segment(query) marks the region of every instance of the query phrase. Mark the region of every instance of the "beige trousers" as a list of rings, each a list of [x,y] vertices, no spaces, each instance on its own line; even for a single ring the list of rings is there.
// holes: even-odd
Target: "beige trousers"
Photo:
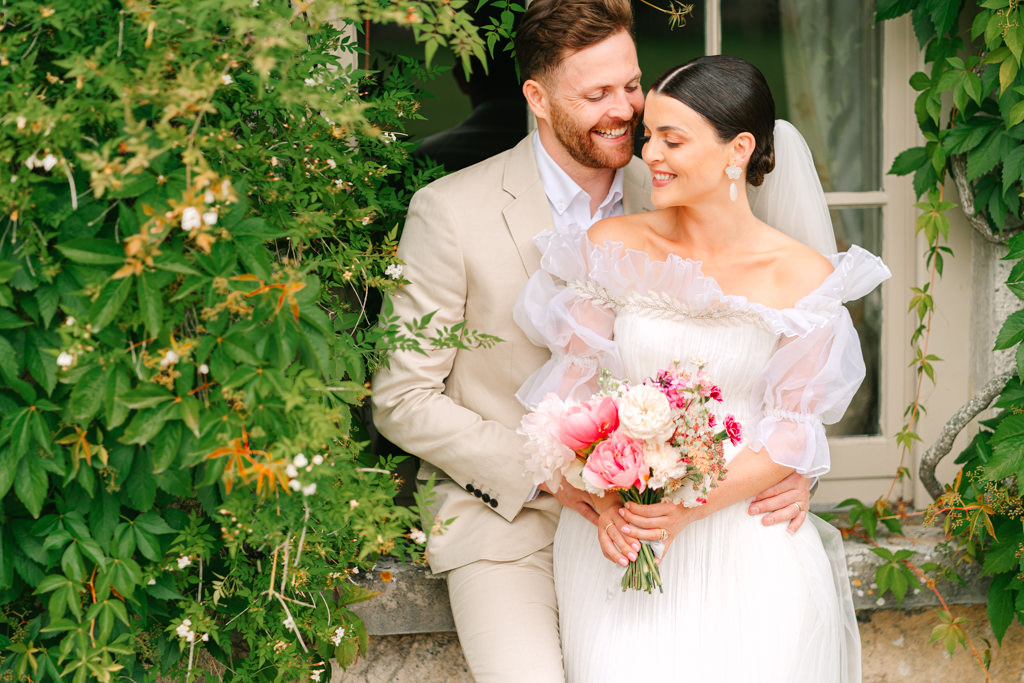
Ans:
[[[552,569],[552,545],[518,560],[501,562],[481,560],[450,571],[447,578],[451,604],[459,639],[476,683],[564,683],[564,679]]]

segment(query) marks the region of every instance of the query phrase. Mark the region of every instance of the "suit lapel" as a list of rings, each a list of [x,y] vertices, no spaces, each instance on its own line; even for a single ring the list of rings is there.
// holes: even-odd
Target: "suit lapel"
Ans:
[[[649,169],[643,161],[638,158],[634,157],[625,169],[623,185],[623,208],[626,215],[648,211],[655,209],[651,201],[651,193],[652,187]]]
[[[540,253],[533,241],[534,237],[542,231],[555,229],[551,211],[536,165],[532,136],[528,136],[510,151],[506,164],[503,179],[503,189],[512,197],[502,212],[508,230],[518,250],[526,275],[530,275],[540,267]]]

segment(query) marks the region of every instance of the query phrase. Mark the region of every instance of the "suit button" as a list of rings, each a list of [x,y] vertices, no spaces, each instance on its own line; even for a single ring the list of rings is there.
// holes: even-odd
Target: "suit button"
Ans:
[[[472,484],[468,483],[465,486],[466,491],[472,493],[474,492],[474,487]]]
[[[498,502],[496,499],[492,498],[489,503],[489,504],[492,508],[496,508],[498,506]]]
[[[489,503],[491,499],[492,498],[486,493],[482,495],[481,500],[485,503]]]
[[[482,491],[478,489],[474,489],[473,491],[473,495],[479,498],[480,498],[484,495]]]

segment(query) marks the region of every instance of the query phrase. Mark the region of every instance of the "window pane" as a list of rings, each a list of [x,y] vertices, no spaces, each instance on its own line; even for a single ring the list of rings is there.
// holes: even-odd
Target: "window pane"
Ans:
[[[778,116],[789,120],[801,130],[811,147],[825,191],[871,191],[881,189],[881,65],[882,31],[873,21],[875,3],[844,0],[722,0],[723,52],[745,58],[763,71],[774,93]]]
[[[705,4],[703,0],[688,3],[693,5],[693,13],[686,18],[686,25],[671,30],[669,15],[641,2],[632,2],[633,7],[639,64],[643,75],[643,84],[646,89],[659,76],[670,69],[705,53],[704,28]],[[651,3],[663,8],[668,8],[669,3],[661,0],[655,0]]]
[[[882,304],[880,288],[876,288],[864,298],[848,303],[847,307],[861,341],[866,369],[865,379],[844,417],[839,423],[826,427],[828,436],[863,435],[877,435],[881,433],[879,414]],[[839,250],[846,251],[852,243],[861,246],[873,253],[881,255],[882,208],[852,209],[833,210],[831,214]]]

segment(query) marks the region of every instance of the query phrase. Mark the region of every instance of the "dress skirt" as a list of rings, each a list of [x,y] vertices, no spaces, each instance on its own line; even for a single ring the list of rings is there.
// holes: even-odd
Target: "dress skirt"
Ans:
[[[554,566],[563,653],[569,683],[593,683],[637,680],[733,683],[856,683],[860,681],[860,644],[839,531],[812,515],[794,535],[782,524],[764,528],[759,517],[747,515],[747,503],[738,503],[687,527],[667,550],[660,566],[664,592],[622,591],[619,585],[624,569],[608,561],[599,550],[596,527],[571,510],[563,510],[555,539]]]

